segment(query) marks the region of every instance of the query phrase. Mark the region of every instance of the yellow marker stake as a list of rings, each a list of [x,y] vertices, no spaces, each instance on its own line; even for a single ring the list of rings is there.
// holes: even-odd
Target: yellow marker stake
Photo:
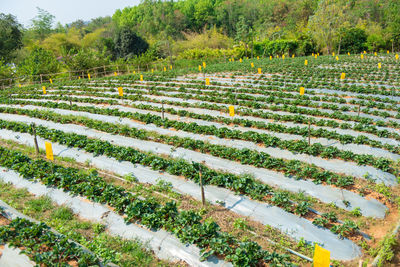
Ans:
[[[140,75],[140,81],[143,81],[143,75]]]
[[[318,55],[317,57],[317,53],[315,56],[315,59],[317,59]]]
[[[374,56],[377,56],[377,52],[374,52]]]
[[[81,78],[79,75],[78,77],[79,81]]]
[[[314,56],[314,53],[312,53],[312,56]]]
[[[22,84],[17,85],[19,86],[19,88],[23,87],[20,85]]]
[[[242,58],[241,57],[239,61],[242,62]]]
[[[203,68],[206,68],[206,62],[203,62]]]
[[[344,80],[346,75],[345,73],[341,73],[341,80]]]
[[[164,69],[164,73],[166,71],[166,67],[164,65],[163,71]]]
[[[399,55],[397,53],[395,56],[396,61],[397,60],[399,59]]]
[[[198,66],[198,67],[198,68],[201,73],[202,69],[201,65]]]
[[[285,55],[283,53],[282,57],[283,61],[285,59]]]
[[[313,261],[313,266],[316,267],[329,267],[330,265],[330,251],[325,249],[321,247],[316,244],[315,247]]]
[[[234,117],[235,113],[234,108],[234,106],[229,106],[229,115],[232,117]]]
[[[54,161],[54,157],[52,148],[52,144],[51,143],[46,141],[45,143],[46,157],[48,159],[52,161]]]
[[[114,76],[117,76],[117,72],[114,72]]]
[[[53,82],[51,78],[50,79],[50,83],[53,84]]]
[[[387,50],[387,54],[391,53],[389,52],[391,51]]]
[[[206,78],[206,85],[210,85],[210,79],[208,78]]]
[[[231,58],[229,58],[229,62],[231,62]],[[199,66],[200,66],[200,65],[199,64]]]
[[[88,74],[88,79],[91,80],[91,76],[92,75]]]
[[[259,74],[263,73],[261,72],[261,68],[258,68],[258,74]]]
[[[305,91],[305,88],[304,87],[300,87],[300,95],[304,95]]]
[[[272,60],[272,56],[270,56],[270,60]]]
[[[349,55],[347,56],[350,56],[350,52],[346,53]]]
[[[154,73],[154,69],[151,69],[151,72]]]
[[[364,55],[362,53],[361,55],[361,59],[364,59]]]
[[[381,63],[378,63],[378,69],[381,69]]]
[[[170,69],[172,70],[172,65],[170,65]]]
[[[123,88],[122,87],[118,87],[118,90],[119,96],[123,96]]]
[[[133,72],[134,76],[136,73],[134,70]]]
[[[317,57],[318,56],[321,54],[317,53]]]
[[[254,67],[254,63],[252,61],[251,66],[253,69]]]
[[[259,56],[257,56],[257,60],[259,60]]]
[[[47,94],[46,89],[46,87],[44,86],[42,86],[43,94]]]
[[[364,55],[365,54],[368,52],[364,51]]]
[[[305,60],[304,65],[307,66],[308,64],[308,60]]]
[[[234,60],[236,59],[232,58],[232,62],[236,61]]]
[[[337,55],[336,58],[337,62],[339,59],[339,57]]]
[[[334,53],[333,51],[332,56],[335,56],[335,52]]]

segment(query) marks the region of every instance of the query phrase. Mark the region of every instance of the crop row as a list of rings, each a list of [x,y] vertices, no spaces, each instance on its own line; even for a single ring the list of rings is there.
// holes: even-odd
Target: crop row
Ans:
[[[220,227],[215,222],[207,220],[202,223],[202,216],[197,212],[192,210],[179,212],[175,202],[171,201],[164,204],[159,203],[154,199],[142,199],[138,196],[128,192],[124,188],[108,184],[94,172],[88,175],[81,174],[78,169],[66,168],[40,159],[35,161],[21,153],[0,147],[0,165],[15,170],[26,179],[33,180],[38,180],[48,186],[53,186],[76,195],[84,196],[95,202],[107,204],[114,208],[118,212],[126,215],[126,222],[138,222],[154,230],[163,228],[177,236],[182,243],[195,244],[202,249],[202,258],[205,259],[214,254],[232,262],[236,266],[254,266],[263,261],[267,262],[274,261],[278,262],[285,266],[292,266],[287,261],[289,256],[266,252],[256,243],[252,241],[240,241],[231,235],[220,231]]]

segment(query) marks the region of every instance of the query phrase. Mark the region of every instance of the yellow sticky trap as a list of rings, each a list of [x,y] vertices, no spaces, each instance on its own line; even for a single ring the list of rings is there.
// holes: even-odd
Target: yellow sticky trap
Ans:
[[[389,52],[391,51],[387,50],[387,54],[391,53]]]
[[[208,78],[206,78],[206,85],[210,85],[210,79]]]
[[[337,62],[339,59],[339,57],[337,55],[336,58]]]
[[[50,83],[53,84],[53,82],[51,78],[50,79]]]
[[[234,60],[236,59],[232,58],[232,62],[236,61]]]
[[[321,54],[317,53],[317,57],[318,56]]]
[[[19,86],[19,88],[23,87],[20,85],[22,84],[17,85]]]
[[[308,64],[308,60],[305,60],[304,65],[307,66]]]
[[[305,91],[305,88],[304,87],[300,87],[300,95],[304,95]]]
[[[362,53],[361,55],[361,59],[364,59],[364,55]]]
[[[272,56],[270,56],[270,60],[272,60]]]
[[[374,52],[374,56],[377,56],[377,52]]]
[[[231,60],[233,59],[229,58],[229,62],[233,61]],[[201,67],[200,64],[199,67]]]
[[[239,61],[242,62],[242,58],[240,58]]]
[[[317,53],[315,56],[315,59],[317,59]]]
[[[312,53],[312,56],[314,56],[314,53]]]
[[[232,117],[234,117],[235,113],[234,108],[234,106],[229,106],[229,115]]]
[[[47,94],[46,89],[46,87],[44,86],[42,86],[43,94]]]
[[[123,96],[123,88],[122,87],[118,87],[118,90],[119,96]]]
[[[117,72],[114,72],[114,76],[117,76]]]
[[[259,60],[259,56],[257,56],[257,60]]]
[[[88,74],[88,79],[91,80],[91,76],[92,75]]]
[[[335,56],[335,52],[332,52],[332,56]]]
[[[263,73],[261,72],[261,68],[258,68],[258,74],[259,74]]]
[[[198,67],[198,68],[201,73],[202,68],[200,64]]]
[[[164,69],[164,73],[166,71],[166,67],[164,65],[163,71]]]
[[[292,57],[293,58],[296,56],[293,54]]]
[[[395,56],[396,61],[397,60],[399,59],[399,55],[397,53]]]
[[[143,75],[140,75],[140,81],[143,81]]]
[[[78,77],[79,81],[81,78],[79,75]]]
[[[378,63],[378,69],[381,69],[381,63]]]
[[[203,62],[203,68],[206,68],[206,62]]]
[[[364,51],[364,55],[365,54],[368,52]]]
[[[151,69],[151,72],[154,73],[154,69]]]
[[[283,61],[285,59],[285,55],[283,53],[282,57]]]
[[[134,70],[133,72],[134,76],[136,73]]]
[[[46,157],[48,159],[52,161],[54,161],[54,157],[52,148],[52,144],[51,143],[46,141],[45,143]]]
[[[344,80],[346,75],[345,73],[341,73],[341,80]]]
[[[251,66],[253,69],[254,67],[254,63],[252,61]]]
[[[172,70],[172,65],[170,65],[170,69]]]
[[[321,247],[316,244],[315,247],[313,261],[313,266],[316,267],[329,267],[330,265],[330,251],[325,249]]]
[[[347,55],[350,56],[350,52],[348,52]]]

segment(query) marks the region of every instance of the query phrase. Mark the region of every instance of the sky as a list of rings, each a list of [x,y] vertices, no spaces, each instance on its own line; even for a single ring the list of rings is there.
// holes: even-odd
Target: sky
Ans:
[[[85,21],[102,16],[112,16],[117,9],[122,9],[128,6],[133,6],[139,4],[141,0],[0,0],[0,13],[11,14],[17,17],[18,22],[27,27],[31,25],[31,19],[37,15],[37,11],[36,6],[47,11],[56,17],[54,22],[61,22],[62,25],[81,19]]]

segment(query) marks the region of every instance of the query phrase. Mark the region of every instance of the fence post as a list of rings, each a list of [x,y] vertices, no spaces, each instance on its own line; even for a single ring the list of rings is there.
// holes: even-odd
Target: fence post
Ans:
[[[40,79],[42,84],[43,83],[42,76],[42,74],[40,74]]]
[[[32,131],[34,138],[34,142],[35,146],[36,154],[39,155],[39,149],[37,139],[36,131],[35,127],[35,123],[33,123],[31,124],[32,130]]]

